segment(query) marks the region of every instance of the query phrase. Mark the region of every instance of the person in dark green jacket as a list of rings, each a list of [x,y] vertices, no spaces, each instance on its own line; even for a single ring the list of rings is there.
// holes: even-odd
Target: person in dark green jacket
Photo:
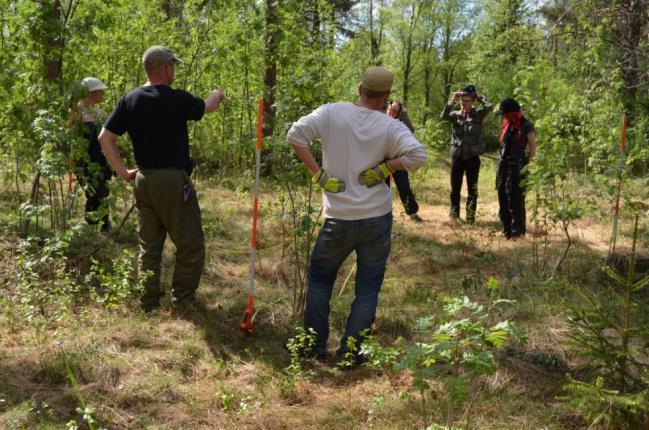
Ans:
[[[450,151],[452,159],[451,168],[451,189],[450,198],[451,204],[450,217],[456,219],[460,216],[460,195],[463,178],[466,172],[468,194],[466,209],[466,222],[474,223],[477,206],[478,188],[477,188],[480,165],[479,155],[484,152],[482,125],[483,120],[493,107],[486,97],[477,93],[475,86],[469,85],[459,91],[454,92],[451,98],[444,108],[440,118],[451,123],[452,127],[451,147]],[[455,102],[460,102],[461,108],[457,111],[451,111]],[[474,110],[474,105],[477,100],[481,103],[482,107]]]

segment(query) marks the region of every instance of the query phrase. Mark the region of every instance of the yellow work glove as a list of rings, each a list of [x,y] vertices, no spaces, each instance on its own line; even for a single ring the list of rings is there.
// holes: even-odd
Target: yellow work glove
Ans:
[[[384,181],[393,171],[389,167],[386,162],[382,162],[377,165],[373,167],[362,172],[359,176],[359,181],[361,185],[365,185],[369,188],[373,187]]]
[[[312,183],[317,184],[325,191],[333,193],[337,193],[345,191],[346,187],[345,182],[339,179],[335,178],[329,176],[327,172],[323,170],[320,170],[314,174],[312,178]]]

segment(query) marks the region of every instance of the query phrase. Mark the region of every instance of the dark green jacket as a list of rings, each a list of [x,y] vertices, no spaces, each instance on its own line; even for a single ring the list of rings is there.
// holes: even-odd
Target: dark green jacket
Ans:
[[[493,108],[492,104],[485,97],[480,95],[477,100],[482,103],[483,107],[479,109],[474,109],[468,114],[466,118],[461,115],[459,111],[451,111],[453,105],[452,101],[446,104],[440,118],[452,123],[453,130],[452,132],[450,153],[453,158],[457,158],[468,159],[483,153],[484,149],[482,126],[483,119]]]

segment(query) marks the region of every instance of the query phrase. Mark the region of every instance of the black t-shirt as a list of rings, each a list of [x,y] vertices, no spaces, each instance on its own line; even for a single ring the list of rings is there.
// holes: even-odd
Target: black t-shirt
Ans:
[[[518,130],[514,130],[513,126],[509,127],[504,137],[504,144],[502,150],[502,159],[526,159],[526,153],[525,153],[528,141],[528,134],[535,131],[534,124],[525,118],[521,120],[520,128]]]
[[[173,89],[165,85],[140,87],[127,93],[121,97],[115,110],[111,114],[103,127],[118,135],[128,132],[133,144],[135,159],[138,166],[145,169],[168,168],[186,168],[190,165],[189,150],[189,142],[187,124],[187,120],[200,120],[204,114],[205,105],[203,100],[192,95],[186,91]]]

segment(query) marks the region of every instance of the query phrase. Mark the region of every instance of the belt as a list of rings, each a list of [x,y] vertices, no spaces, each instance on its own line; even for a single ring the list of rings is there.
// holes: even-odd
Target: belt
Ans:
[[[143,170],[182,170],[186,171],[187,169],[184,167],[173,166],[163,167],[147,167],[138,165],[138,169]]]

